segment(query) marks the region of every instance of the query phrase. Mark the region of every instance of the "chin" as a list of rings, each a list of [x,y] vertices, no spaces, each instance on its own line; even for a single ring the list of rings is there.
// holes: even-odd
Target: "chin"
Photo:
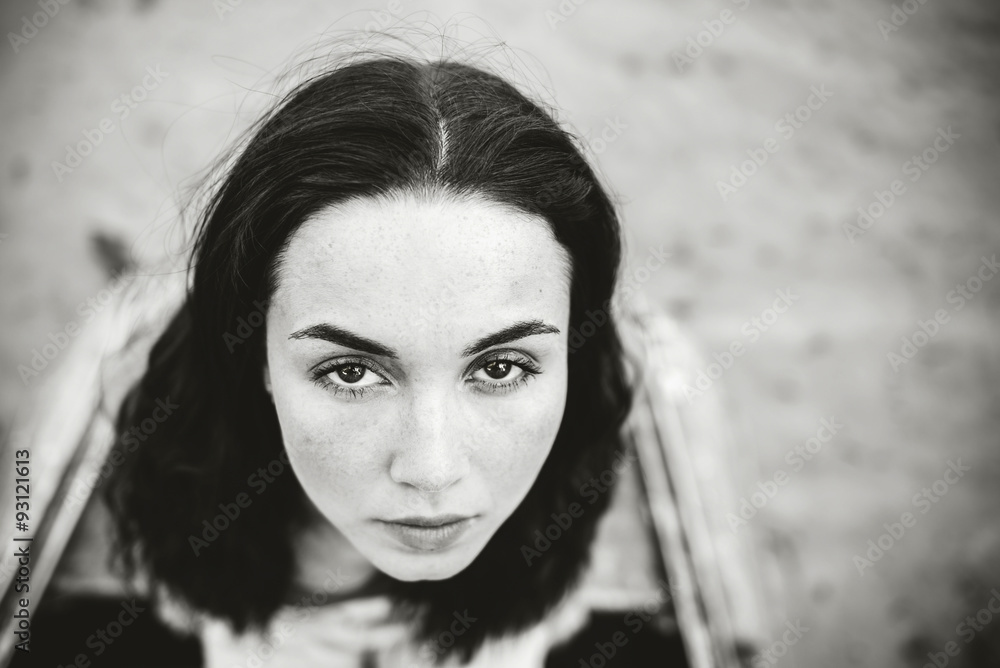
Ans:
[[[376,568],[393,578],[402,581],[441,580],[453,577],[469,566],[483,547],[482,545],[464,545],[433,552],[413,552],[403,547],[396,549],[380,549],[377,554],[367,555]]]

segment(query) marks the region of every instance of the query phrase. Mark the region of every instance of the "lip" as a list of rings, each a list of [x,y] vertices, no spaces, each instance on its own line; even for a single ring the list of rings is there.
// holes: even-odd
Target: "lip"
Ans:
[[[447,548],[456,543],[466,532],[470,528],[475,516],[446,515],[431,517],[410,517],[393,520],[378,520],[394,537],[397,541],[414,550],[428,552],[439,551]]]
[[[391,520],[383,520],[388,523],[410,525],[420,527],[436,527],[457,522],[466,519],[470,519],[472,516],[465,516],[454,514],[442,515],[430,517],[415,516],[407,517]]]

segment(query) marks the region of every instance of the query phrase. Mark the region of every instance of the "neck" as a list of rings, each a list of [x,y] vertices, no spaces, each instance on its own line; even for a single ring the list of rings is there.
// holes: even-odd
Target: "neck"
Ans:
[[[307,499],[309,517],[306,525],[295,539],[295,547],[297,559],[297,570],[295,603],[303,602],[307,605],[317,605],[330,601],[351,597],[360,591],[378,571],[322,513]]]

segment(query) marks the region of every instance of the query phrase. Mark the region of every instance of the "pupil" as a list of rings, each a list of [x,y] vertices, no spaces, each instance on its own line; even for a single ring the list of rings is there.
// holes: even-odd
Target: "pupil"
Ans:
[[[365,369],[359,365],[355,364],[351,364],[340,368],[338,371],[338,375],[346,382],[351,383],[357,383],[364,375]]]
[[[486,371],[489,376],[495,379],[501,379],[508,375],[510,369],[511,363],[505,360],[494,360],[487,364],[485,368]]]

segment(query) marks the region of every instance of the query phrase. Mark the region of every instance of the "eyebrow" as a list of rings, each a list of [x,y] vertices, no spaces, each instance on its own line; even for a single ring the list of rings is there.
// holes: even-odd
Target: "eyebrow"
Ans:
[[[395,350],[373,340],[353,333],[343,328],[330,324],[324,323],[306,327],[291,334],[288,339],[318,339],[371,354],[398,360],[398,354]],[[501,330],[484,336],[467,346],[462,352],[463,357],[474,355],[493,346],[540,334],[557,334],[561,331],[556,327],[538,320],[517,322]]]

